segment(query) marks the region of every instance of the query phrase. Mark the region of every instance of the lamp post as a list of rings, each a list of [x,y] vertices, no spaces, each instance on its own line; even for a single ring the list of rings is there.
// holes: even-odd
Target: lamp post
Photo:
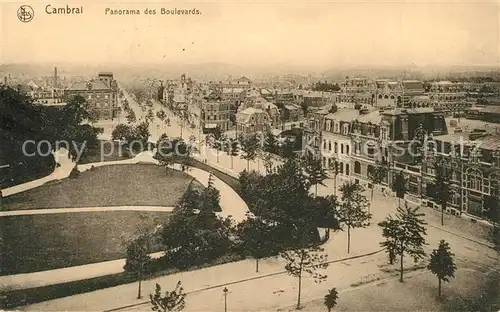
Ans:
[[[224,295],[224,312],[227,312],[227,295],[228,291],[227,287],[224,287],[223,291]]]

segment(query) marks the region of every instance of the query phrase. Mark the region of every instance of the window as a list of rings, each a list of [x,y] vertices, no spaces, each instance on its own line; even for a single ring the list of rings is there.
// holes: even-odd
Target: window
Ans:
[[[343,127],[343,134],[347,135],[348,133],[349,135],[349,126],[348,124],[344,124]]]
[[[468,171],[467,172],[467,188],[479,191],[482,191],[483,183],[482,175],[481,171],[480,171],[476,169]]]
[[[342,175],[344,172],[344,163],[342,162],[340,162],[340,170],[339,170]]]
[[[346,154],[349,155],[350,151],[350,146],[348,145],[346,145]]]
[[[331,143],[329,140],[328,145],[328,150],[331,151],[332,149]]]
[[[344,152],[344,144],[341,144],[341,154],[345,153]]]
[[[326,144],[327,144],[325,139],[324,141],[323,139],[323,147],[324,151],[326,148]]]
[[[368,165],[367,168],[367,175],[368,177],[373,173],[374,169],[375,168],[371,165]]]
[[[359,161],[355,161],[354,166],[354,171],[356,174],[360,174],[361,172],[361,165]]]
[[[375,155],[375,150],[374,146],[370,144],[371,145],[367,145],[367,155],[368,157],[373,158]]]
[[[348,177],[350,173],[349,170],[349,164],[346,163],[345,172],[345,173]]]
[[[339,125],[339,123],[337,122],[335,122],[335,132],[338,133],[340,132]]]
[[[387,128],[381,128],[381,139],[383,140],[387,140]]]
[[[338,144],[336,141],[334,144],[334,153],[338,153]]]

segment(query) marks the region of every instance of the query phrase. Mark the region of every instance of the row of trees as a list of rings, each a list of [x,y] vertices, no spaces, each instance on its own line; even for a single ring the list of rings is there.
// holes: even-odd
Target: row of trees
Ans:
[[[415,262],[426,257],[424,246],[427,245],[425,238],[426,232],[424,214],[418,211],[419,208],[410,208],[407,206],[404,208],[398,207],[396,217],[390,216],[378,224],[382,230],[382,236],[386,239],[379,244],[386,249],[385,250],[388,255],[390,264],[392,264],[399,256],[400,266],[400,282],[403,282],[404,262],[404,257],[409,256],[413,258]],[[450,250],[449,244],[441,240],[437,249],[434,250],[430,256],[427,268],[438,277],[438,296],[441,296],[441,287],[442,281],[449,282],[454,276],[456,270],[456,266],[454,260],[454,255]]]
[[[136,126],[124,124],[118,124],[113,130],[111,135],[113,140],[120,140],[122,145],[131,153],[142,152],[148,145],[148,140],[150,135],[149,130],[149,124],[146,122],[142,122]]]

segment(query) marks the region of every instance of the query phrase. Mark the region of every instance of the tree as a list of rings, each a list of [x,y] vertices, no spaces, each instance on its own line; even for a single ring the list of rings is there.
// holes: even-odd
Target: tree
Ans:
[[[149,295],[152,306],[151,310],[160,312],[175,311],[182,311],[185,306],[185,299],[186,295],[180,281],[179,280],[174,290],[165,292],[165,295],[162,295],[161,288],[160,284],[156,284],[155,293]]]
[[[427,267],[432,273],[438,277],[438,297],[441,298],[441,287],[442,281],[446,282],[450,282],[450,278],[454,278],[454,274],[456,270],[456,266],[454,262],[454,254],[450,250],[449,244],[442,239],[439,244],[438,249],[434,249],[430,257],[430,261]]]
[[[89,107],[88,118],[89,122],[92,124],[98,121],[100,116],[98,108],[92,107],[90,109]]]
[[[161,235],[166,253],[166,259],[177,268],[188,268],[194,265],[198,265],[206,263],[226,254],[233,247],[231,238],[232,224],[230,219],[222,219],[217,216],[212,208],[220,204],[213,199],[217,196],[212,188],[207,188],[201,192],[190,185],[188,189],[176,206],[167,222],[162,227],[162,231]]]
[[[324,304],[328,310],[328,312],[329,312],[337,305],[338,297],[338,291],[335,289],[337,288],[333,288],[328,291],[324,298]]]
[[[239,147],[238,140],[236,139],[230,139],[226,141],[225,147],[226,153],[230,156],[231,164],[231,169],[233,169],[233,157],[239,155]]]
[[[368,172],[368,176],[371,182],[372,182],[371,191],[371,201],[373,201],[374,191],[375,185],[380,184],[382,183],[387,176],[388,172],[388,166],[386,162],[382,161],[383,162],[376,161],[375,166]]]
[[[267,174],[271,174],[273,170],[273,158],[272,154],[268,153],[266,153],[263,158],[264,168],[265,166],[266,172]]]
[[[245,220],[238,224],[237,229],[238,236],[241,241],[240,245],[242,250],[247,254],[256,260],[256,272],[259,272],[259,259],[270,255],[277,251],[279,247],[273,240],[273,227],[275,227],[268,222],[266,222],[262,217],[249,215]]]
[[[133,110],[130,110],[128,114],[127,113],[126,118],[128,122],[129,123],[135,123],[137,119],[136,120],[136,116]]]
[[[112,134],[112,139],[114,140],[127,141],[134,136],[132,134],[133,132],[133,127],[128,125],[123,124],[119,124],[113,129]]]
[[[268,131],[266,134],[265,138],[264,147],[264,151],[270,153],[274,153],[276,152],[276,148],[278,141],[276,137],[272,132],[273,131]]]
[[[350,253],[350,243],[351,229],[367,226],[367,221],[371,220],[371,214],[367,212],[369,204],[367,198],[363,195],[364,189],[360,184],[353,182],[346,182],[340,189],[342,194],[341,203],[337,212],[339,220],[343,225],[347,227],[348,241],[347,252]]]
[[[310,184],[315,187],[315,196],[317,196],[317,188],[318,184],[325,186],[324,185],[323,181],[328,178],[326,171],[322,165],[321,158],[312,156],[311,154],[308,154],[303,161],[304,170],[308,179]]]
[[[246,160],[247,160],[247,172],[249,169],[249,163],[252,159],[252,161],[257,157],[257,153],[259,148],[259,142],[258,138],[255,134],[245,137],[241,134],[239,139],[241,148],[241,150],[245,153],[241,157]]]
[[[298,279],[297,309],[300,309],[302,278],[305,272],[316,281],[314,282],[320,283],[328,277],[317,272],[318,269],[325,269],[328,267],[327,256],[324,252],[325,249],[315,246],[303,249],[295,249],[287,251],[281,253],[281,256],[285,259],[286,263],[285,268],[288,274]]]
[[[485,197],[484,200],[484,210],[483,215],[491,221],[492,223],[497,224],[500,222],[500,190],[498,185],[492,183],[491,188],[491,193],[490,195]]]
[[[284,158],[289,159],[291,159],[295,157],[295,144],[290,138],[286,138],[283,144],[281,144],[281,154]]]
[[[435,171],[435,191],[436,199],[437,203],[441,206],[441,225],[444,226],[444,211],[446,210],[448,202],[449,202],[452,194],[451,187],[451,177],[452,173],[450,169],[446,167],[446,164],[442,161],[436,161],[434,165]]]
[[[141,299],[141,289],[142,277],[146,270],[148,263],[152,260],[148,254],[148,244],[147,237],[143,237],[141,236],[131,241],[127,247],[126,258],[126,263],[123,269],[128,272],[132,272],[136,274],[139,282],[138,287],[138,294],[137,299]]]
[[[219,190],[215,188],[214,183],[214,177],[212,173],[209,173],[208,186],[202,191],[203,200],[201,208],[202,211],[207,211],[211,212],[220,211],[219,200],[220,202],[220,194]]]
[[[418,208],[410,208],[407,204],[405,208],[398,207],[396,217],[389,216],[383,221],[378,224],[382,229],[382,236],[387,239],[379,244],[387,249],[385,251],[391,255],[400,257],[400,282],[403,282],[403,278],[404,264],[403,262],[405,254],[413,257],[415,261],[424,257],[425,253],[422,246],[426,245],[424,236],[426,232],[424,225],[428,224],[423,219],[424,214],[418,212]]]
[[[330,236],[330,230],[332,229],[336,230],[340,229],[339,221],[337,218],[337,211],[339,204],[336,196],[329,195],[324,197],[322,196],[318,196],[312,199],[311,204],[311,210],[315,213],[316,217],[316,223],[318,227],[327,228],[326,236],[327,240]]]
[[[401,199],[404,199],[404,197],[407,191],[407,180],[405,176],[403,171],[400,171],[395,177],[395,178],[393,182],[393,189],[395,190],[397,198],[398,198],[398,207],[402,206],[400,205]]]
[[[158,161],[160,166],[165,166],[166,174],[168,174],[168,166],[169,166],[175,163],[182,163],[182,165],[188,164],[191,156],[191,147],[186,144],[182,138],[178,138],[170,139],[166,134],[162,134],[159,139],[157,146],[157,151],[154,157]]]
[[[336,159],[334,159],[333,162],[331,169],[334,175],[334,195],[338,194],[337,193],[337,177],[340,172],[340,162]]]

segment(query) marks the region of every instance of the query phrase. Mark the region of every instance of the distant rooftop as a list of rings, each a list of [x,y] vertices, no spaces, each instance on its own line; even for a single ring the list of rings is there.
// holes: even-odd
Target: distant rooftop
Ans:
[[[85,81],[77,82],[72,85],[68,90],[75,91],[99,90],[109,90],[109,87],[104,84],[103,82],[96,80],[94,81],[88,81],[90,82]]]

